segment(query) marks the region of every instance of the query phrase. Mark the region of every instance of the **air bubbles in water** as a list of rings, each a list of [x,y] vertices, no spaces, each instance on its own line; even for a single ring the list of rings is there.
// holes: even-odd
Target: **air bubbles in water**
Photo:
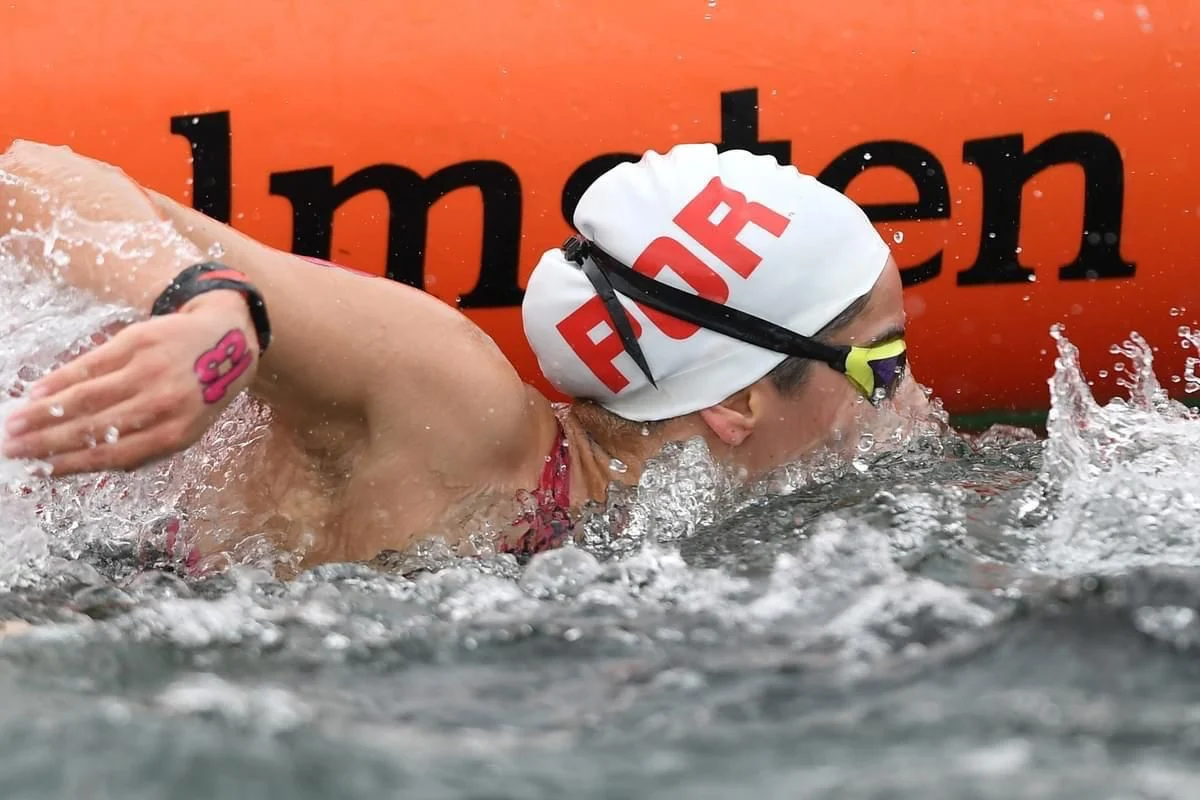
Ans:
[[[904,239],[904,235],[902,231],[895,231],[892,237],[893,241],[897,244],[901,244]]]
[[[49,407],[48,412],[51,416],[56,417],[63,417],[65,414],[65,410],[61,404],[54,404]]]
[[[114,426],[109,426],[105,432],[104,439],[107,444],[115,444],[119,440],[120,434],[119,429]]]
[[[218,242],[214,242],[207,250],[207,255],[209,259],[218,260],[224,257],[225,252],[223,246]]]
[[[628,468],[626,464],[617,458],[611,458],[609,464],[609,470],[613,472],[622,474],[627,472]]]

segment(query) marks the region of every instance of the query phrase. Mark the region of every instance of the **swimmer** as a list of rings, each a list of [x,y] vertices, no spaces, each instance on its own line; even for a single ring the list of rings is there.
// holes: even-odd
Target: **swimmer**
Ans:
[[[204,501],[236,508],[279,549],[298,554],[300,565],[368,559],[435,535],[451,538],[464,519],[486,519],[499,551],[527,555],[565,542],[585,502],[603,499],[611,483],[636,484],[646,463],[668,443],[702,437],[715,460],[751,480],[819,449],[853,443],[862,422],[885,411],[916,418],[927,400],[907,368],[901,280],[889,249],[860,208],[842,194],[767,156],[691,143],[612,168],[584,192],[573,218],[578,235],[544,253],[529,280],[521,311],[526,336],[547,379],[574,402],[558,406],[526,384],[496,345],[462,313],[415,288],[278,251],[136,183],[117,168],[57,147],[17,141],[0,158],[0,238],[9,253],[105,300],[139,309],[147,316],[35,382],[4,425],[3,456],[46,462],[55,475],[134,469],[193,446],[235,398],[244,391],[270,408],[269,434],[250,480]],[[202,556],[229,547],[237,531],[187,530]],[[56,230],[55,259],[36,241],[21,233]]]

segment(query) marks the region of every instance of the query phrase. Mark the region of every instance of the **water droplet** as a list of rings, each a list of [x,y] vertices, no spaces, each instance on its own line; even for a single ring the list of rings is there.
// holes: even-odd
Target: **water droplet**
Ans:
[[[644,437],[648,437],[650,434],[650,430],[648,425],[643,425],[641,429],[641,435]]]
[[[901,244],[904,239],[904,233],[901,231],[894,232],[892,237],[894,242],[897,244]]]
[[[1036,275],[1034,274],[1030,274],[1027,279],[1030,282],[1036,282]]]
[[[119,440],[120,434],[119,429],[114,426],[109,426],[105,432],[104,439],[107,444],[115,444]]]
[[[1181,316],[1184,312],[1185,309],[1177,307],[1173,307],[1169,309],[1170,316],[1175,317]]]
[[[1114,371],[1119,372],[1124,372],[1126,366],[1122,363],[1118,363],[1113,366]]]
[[[207,250],[207,255],[209,259],[216,260],[221,259],[225,253],[223,246],[218,242],[213,242]]]
[[[863,159],[864,161],[868,161],[872,159],[872,154],[866,151],[863,155]]]
[[[1098,371],[1098,376],[1102,378],[1107,378],[1109,374],[1110,373],[1106,370],[1102,369]]]
[[[62,405],[58,404],[54,404],[49,407],[48,412],[51,416],[56,417],[63,417],[65,413],[65,410]]]
[[[610,471],[622,474],[629,470],[626,464],[618,459],[612,458],[609,463],[609,467]]]

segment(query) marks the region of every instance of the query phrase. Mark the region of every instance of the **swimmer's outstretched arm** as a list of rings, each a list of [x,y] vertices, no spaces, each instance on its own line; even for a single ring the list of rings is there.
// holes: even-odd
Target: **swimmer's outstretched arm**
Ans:
[[[544,411],[496,346],[462,314],[420,291],[384,279],[319,266],[264,245],[163,196],[145,191],[120,170],[63,149],[19,141],[0,157],[0,233],[59,226],[57,249],[67,257],[45,258],[40,238],[22,255],[103,298],[145,310],[181,269],[203,260],[210,244],[221,244],[224,263],[245,273],[264,295],[275,335],[261,365],[245,301],[234,291],[217,291],[195,297],[178,313],[133,324],[102,346],[50,374],[33,388],[42,395],[9,417],[5,455],[49,460],[57,473],[133,467],[192,445],[238,391],[247,387],[270,403],[300,435],[319,445],[330,438],[351,439],[413,455],[436,452],[439,469],[469,480],[473,473],[522,466],[541,443]],[[218,396],[199,382],[192,366],[207,353],[218,351],[236,330],[249,341],[254,358]],[[115,441],[88,446],[112,426],[121,430]],[[79,219],[64,221],[61,209],[70,208]],[[20,236],[9,236],[10,247],[19,246]]]

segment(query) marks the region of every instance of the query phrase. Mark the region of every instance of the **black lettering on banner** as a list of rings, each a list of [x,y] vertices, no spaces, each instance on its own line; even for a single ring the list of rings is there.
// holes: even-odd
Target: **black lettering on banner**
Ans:
[[[288,198],[293,210],[292,250],[297,254],[330,259],[334,213],[348,200],[368,191],[381,191],[388,201],[388,248],[384,275],[423,290],[429,211],[438,200],[459,189],[478,188],[484,208],[480,268],[476,285],[458,300],[462,308],[518,307],[524,294],[518,283],[523,201],[519,177],[508,164],[491,160],[473,160],[449,165],[424,178],[410,168],[386,163],[366,167],[335,183],[332,166],[273,173],[268,180],[271,194]],[[1059,269],[1060,280],[1132,277],[1136,266],[1120,257],[1124,191],[1123,161],[1115,143],[1100,133],[1080,131],[1055,135],[1025,153],[1022,134],[972,140],[963,144],[963,160],[978,167],[983,180],[982,236],[975,262],[957,275],[958,286],[1021,283],[1033,273],[1018,258],[1022,190],[1033,177],[1054,166],[1073,164],[1083,169],[1084,189],[1081,243],[1076,258]],[[838,155],[817,178],[843,193],[857,176],[870,168],[890,167],[904,172],[917,188],[917,202],[862,204],[872,222],[931,220],[950,218],[950,192],[944,168],[931,151],[911,142],[884,140],[860,144]],[[231,219],[231,124],[229,111],[170,117],[170,131],[189,140],[193,162],[193,207],[226,225]],[[790,140],[759,141],[759,107],[756,87],[721,92],[721,137],[718,150],[743,149],[791,164],[792,148]],[[598,177],[621,162],[639,160],[639,154],[615,152],[596,156],[577,167],[564,184],[560,199],[562,215],[570,227],[580,197]],[[932,280],[942,272],[944,253],[940,251],[923,262],[900,270],[906,287]]]
[[[573,172],[564,185],[561,197],[561,210],[564,219],[570,228],[574,228],[573,217],[578,204],[585,191],[598,178],[607,171],[621,163],[638,161],[640,156],[629,153],[610,153],[596,157],[585,162]]]
[[[183,115],[170,117],[170,133],[184,137],[190,142],[193,164],[193,207],[206,215],[228,225],[231,218],[231,137],[230,112],[222,111],[197,115]]]
[[[980,248],[974,263],[956,276],[958,285],[1000,284],[1026,281],[1034,272],[1021,263],[1017,253],[1023,186],[1036,175],[1053,166],[1076,163],[1084,171],[1084,207],[1080,250],[1074,260],[1060,268],[1059,278],[1065,280],[1132,277],[1135,273],[1135,264],[1122,259],[1119,253],[1123,211],[1123,161],[1115,144],[1102,134],[1091,132],[1072,132],[1055,135],[1025,154],[1023,136],[1019,134],[967,141],[963,148],[964,161],[976,165],[983,178],[983,218]]]
[[[760,155],[772,155],[782,164],[791,164],[791,142],[786,140],[759,142],[759,109],[756,88],[721,92],[721,141],[715,144],[719,151],[741,149]],[[639,161],[640,155],[630,153],[608,153],[589,160],[574,171],[565,184],[562,195],[562,215],[568,225],[574,228],[573,217],[579,201],[586,189],[605,172],[621,163]]]
[[[721,92],[721,140],[717,145],[719,151],[742,149],[757,155],[773,155],[780,164],[791,164],[791,142],[787,140],[759,142],[759,109],[757,88]]]
[[[946,219],[950,217],[950,197],[947,177],[941,164],[934,154],[918,145],[902,141],[887,140],[865,143],[849,149],[833,160],[818,176],[818,180],[843,194],[855,177],[872,168],[889,167],[901,170],[912,180],[919,194],[916,203],[859,204],[869,219],[874,222],[908,221]],[[902,285],[911,286],[930,280],[941,273],[944,252],[940,251],[919,264],[901,269]]]
[[[392,164],[377,164],[360,170],[335,184],[331,166],[271,174],[270,193],[288,198],[293,208],[293,253],[325,259],[330,257],[333,218],[338,206],[366,191],[381,191],[387,197],[389,210],[386,277],[423,289],[429,209],[441,198],[458,189],[473,187],[480,189],[483,205],[483,230],[480,275],[475,287],[458,301],[462,308],[501,307],[519,305],[524,294],[517,284],[522,204],[520,182],[513,169],[502,162],[479,160],[449,165],[424,179],[411,169]]]

